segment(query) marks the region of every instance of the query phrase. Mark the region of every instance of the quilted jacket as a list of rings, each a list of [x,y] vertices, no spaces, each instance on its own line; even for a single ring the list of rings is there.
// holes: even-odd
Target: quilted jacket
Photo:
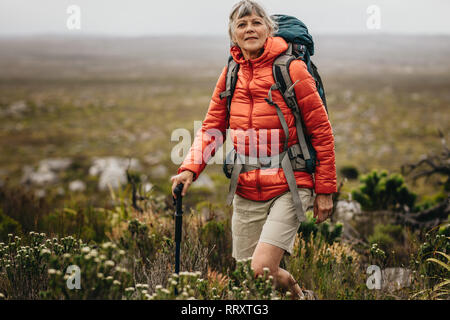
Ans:
[[[269,89],[274,82],[272,67],[274,60],[289,47],[282,37],[268,37],[262,55],[255,59],[245,60],[239,47],[235,46],[230,49],[233,59],[240,64],[238,79],[230,107],[229,129],[235,150],[245,150],[245,155],[260,155],[260,148],[265,148],[265,155],[273,155],[282,152],[285,136],[275,108],[266,102]],[[313,188],[316,194],[327,194],[337,192],[334,144],[333,132],[325,109],[314,82],[303,61],[295,59],[290,65],[289,71],[293,82],[300,80],[295,87],[295,93],[307,133],[311,138],[311,142],[316,151],[318,161],[314,175],[301,171],[294,172],[298,187]],[[210,156],[214,156],[214,150],[220,146],[226,138],[227,123],[227,111],[226,98],[221,99],[219,95],[225,88],[227,66],[225,67],[219,78],[212,96],[206,116],[185,159],[179,168],[178,173],[187,170],[194,172],[194,182],[204,169],[209,159],[203,159],[201,155],[205,148],[211,148]],[[256,201],[268,200],[290,190],[281,167],[272,169],[258,169],[239,174],[236,193],[245,198]],[[289,128],[289,146],[298,143],[294,116],[284,101],[280,92],[276,90],[272,92],[273,100],[281,109]],[[223,135],[222,140],[213,138],[208,133],[209,128],[219,130]],[[277,137],[276,141],[271,141],[272,134]],[[199,163],[193,159],[201,159]]]

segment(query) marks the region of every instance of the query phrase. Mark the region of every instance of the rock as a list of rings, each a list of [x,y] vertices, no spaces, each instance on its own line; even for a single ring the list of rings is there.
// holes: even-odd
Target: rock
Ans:
[[[25,113],[28,109],[28,105],[24,102],[26,101],[18,101],[11,104],[6,111],[6,114],[9,115],[16,116],[20,116]]]
[[[143,185],[143,189],[145,193],[150,192],[152,190],[153,186],[154,185],[150,183],[146,183]]]
[[[382,284],[381,282],[382,289],[391,292],[405,287],[409,287],[411,283],[412,274],[410,270],[405,268],[387,268],[382,270],[381,275],[382,273]]]
[[[79,180],[76,180],[69,183],[69,190],[72,192],[84,192],[86,189],[86,185],[83,181]]]
[[[94,158],[93,163],[89,170],[89,175],[97,176],[107,169],[109,167],[117,167],[123,169],[125,172],[128,167],[132,170],[142,170],[138,159],[133,158],[129,159],[128,158],[110,157],[103,157],[101,158]]]
[[[210,177],[206,174],[204,173],[199,176],[199,177],[193,184],[192,186],[195,187],[201,187],[210,189],[214,189],[214,183]]]
[[[20,183],[26,184],[30,184],[34,185],[43,186],[58,183],[58,176],[52,171],[51,171],[46,167],[41,167],[35,172],[31,166],[24,166],[23,170],[24,172]]]
[[[131,159],[126,158],[110,157],[103,158],[95,158],[92,165],[89,170],[89,174],[95,176],[100,175],[98,187],[101,190],[108,190],[108,184],[114,189],[119,188],[122,184],[126,184],[127,182],[126,170],[129,168],[131,170],[141,170],[139,160],[133,158]]]
[[[153,178],[163,178],[167,177],[168,171],[168,169],[163,165],[159,165],[151,169],[150,174]]]
[[[164,156],[165,155],[163,151],[159,150],[145,156],[144,159],[145,162],[149,165],[155,165],[160,164]]]
[[[72,160],[69,158],[52,158],[48,159],[44,159],[39,162],[39,167],[38,171],[63,171],[69,168],[69,167],[72,163]]]
[[[41,186],[45,186],[53,184],[56,184],[59,180],[57,173],[60,171],[66,170],[72,163],[72,160],[68,158],[53,158],[41,160],[39,163],[38,169],[34,170],[32,166],[24,166],[23,171],[23,175],[20,183]]]
[[[361,207],[361,206],[357,201],[349,200],[339,200],[336,205],[335,213],[336,220],[345,222],[351,220],[355,214],[359,214],[362,212]]]
[[[122,185],[127,183],[127,180],[126,171],[118,166],[114,165],[112,165],[108,167],[101,173],[98,186],[100,190],[107,190],[109,184],[113,189],[117,189]]]

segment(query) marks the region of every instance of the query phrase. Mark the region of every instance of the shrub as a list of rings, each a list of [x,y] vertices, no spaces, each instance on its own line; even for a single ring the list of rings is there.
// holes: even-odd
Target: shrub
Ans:
[[[369,236],[368,240],[371,245],[378,244],[383,251],[392,251],[395,242],[403,241],[402,230],[402,226],[398,225],[386,224],[388,225],[381,224],[377,224],[374,229],[374,233]]]
[[[287,261],[287,270],[296,278],[303,289],[306,288],[315,292],[319,299],[364,299],[371,298],[373,293],[365,287],[365,281],[366,275],[360,264],[360,256],[349,245],[339,242],[334,242],[330,245],[321,233],[317,233],[315,237],[311,237],[307,240],[300,236],[295,241],[293,254]]]
[[[117,249],[115,244],[106,241],[99,247],[88,246],[81,241],[71,237],[47,239],[45,234],[30,232],[29,236],[24,239],[10,235],[7,244],[0,242],[0,279],[6,279],[5,287],[0,287],[0,292],[6,292],[9,299],[121,299],[125,293],[124,289],[130,285],[131,275],[121,264],[125,258],[125,251]],[[69,289],[66,283],[69,276],[65,272],[70,265],[80,266],[81,272],[81,289]]]
[[[343,226],[341,223],[337,223],[332,226],[329,222],[323,222],[319,224],[315,223],[317,219],[313,217],[313,212],[309,210],[306,214],[306,220],[301,223],[299,227],[298,231],[307,242],[312,238],[316,237],[319,232],[327,243],[331,244],[339,239],[342,234]]]
[[[255,276],[251,267],[251,259],[238,261],[236,268],[232,273],[231,276],[222,278],[220,285],[216,282],[201,278],[201,272],[180,272],[179,275],[173,273],[169,279],[166,288],[161,285],[156,286],[154,294],[145,293],[145,297],[152,300],[169,299],[206,299],[211,300],[226,299],[230,300],[257,299],[261,299],[265,300],[272,299],[281,299],[283,296],[274,288],[273,277],[269,275],[269,268],[265,269],[263,275]],[[209,272],[208,276],[209,280],[212,276]],[[289,293],[283,297],[291,297]],[[137,297],[143,296],[138,293]]]
[[[34,194],[25,188],[18,186],[13,187],[7,184],[6,184],[0,188],[0,207],[2,210],[3,214],[11,218],[20,224],[21,228],[25,233],[39,229],[39,223],[42,219],[50,210],[49,202],[44,198],[37,199]]]
[[[449,255],[450,249],[450,225],[447,223],[426,233],[425,240],[419,249],[416,255],[411,258],[411,269],[413,269],[413,283],[416,291],[411,297],[419,299],[444,299],[448,300],[450,297],[450,281],[449,277],[450,271],[450,259]]]
[[[19,235],[22,233],[20,224],[16,221],[8,216],[3,214],[1,207],[0,209],[0,241],[6,241],[8,234],[15,234]]]
[[[401,211],[405,210],[405,206],[410,210],[414,209],[414,205],[417,195],[409,191],[404,182],[403,176],[399,174],[392,174],[388,176],[386,169],[380,172],[374,170],[370,173],[362,176],[360,179],[362,185],[356,190],[352,190],[352,198],[359,202],[364,210],[390,210]]]
[[[340,171],[341,174],[348,179],[353,180],[357,179],[359,175],[358,169],[355,166],[351,165],[346,165],[341,168]]]

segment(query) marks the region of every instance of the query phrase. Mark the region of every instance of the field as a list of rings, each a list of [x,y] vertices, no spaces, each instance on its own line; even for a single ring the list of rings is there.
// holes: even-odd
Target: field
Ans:
[[[33,262],[50,274],[44,284],[34,283],[39,271],[30,280],[13,280],[8,276],[6,249],[0,259],[0,295],[8,299],[34,298],[176,298],[157,289],[156,284],[171,287],[167,265],[172,265],[173,226],[170,176],[175,174],[179,165],[171,162],[171,151],[178,141],[171,141],[171,133],[178,128],[186,128],[193,134],[194,122],[203,120],[218,76],[228,56],[228,39],[213,37],[170,37],[114,38],[41,36],[0,39],[0,240],[7,246],[15,240],[7,234],[19,235],[24,245],[33,241],[45,245],[47,236],[59,238],[52,246],[46,245],[49,253],[45,259]],[[402,165],[417,162],[424,156],[442,152],[441,131],[448,142],[450,91],[450,38],[442,36],[423,37],[384,35],[370,36],[316,36],[316,54],[312,59],[319,68],[326,89],[330,121],[335,135],[338,182],[343,182],[338,200],[348,200],[361,183],[356,179],[346,178],[345,169],[357,170],[359,178],[375,169],[400,174]],[[433,230],[411,229],[398,223],[391,215],[386,220],[369,219],[371,227],[362,229],[356,218],[348,223],[348,228],[356,228],[360,238],[356,245],[346,237],[347,224],[342,237],[328,238],[326,228],[319,228],[309,240],[299,234],[296,244],[297,256],[285,261],[288,270],[319,298],[340,299],[439,298],[432,286],[449,277],[448,273],[430,266],[426,259],[435,257],[423,255],[423,266],[410,267],[409,254],[419,255],[428,230],[430,245],[448,254],[448,226]],[[208,284],[187,295],[202,299],[227,298],[268,298],[277,296],[268,288],[259,290],[257,284],[241,284],[247,273],[233,275],[236,264],[231,262],[230,208],[225,206],[224,195],[229,186],[220,165],[212,164],[203,173],[207,178],[193,186],[185,200],[186,209],[183,270],[201,274],[185,275],[189,282],[203,276]],[[97,292],[61,292],[62,275],[58,275],[71,259],[83,259],[92,250],[77,242],[80,237],[86,243],[112,243],[96,253],[108,256],[110,261],[127,269],[129,274],[120,278],[116,290],[112,281]],[[138,184],[148,188],[139,205],[145,209],[142,214],[132,206],[130,182],[115,190],[99,189],[101,175],[92,174],[93,160],[104,157],[133,158],[139,162],[132,172]],[[400,291],[370,290],[366,288],[365,266],[375,261],[386,268],[396,267],[425,272],[425,276]],[[417,195],[414,209],[423,210],[448,199],[448,190],[444,188],[446,174],[437,174],[413,183],[412,176],[404,175],[405,186]],[[39,172],[40,160],[67,158],[70,164],[42,182],[29,174]],[[69,248],[59,252],[55,243],[75,241]],[[84,186],[80,192],[69,186],[73,181],[80,181]],[[86,268],[95,276],[100,267],[86,263]],[[326,264],[341,276],[331,280]],[[373,247],[376,242],[386,255],[383,260]],[[30,231],[47,234],[36,241]],[[240,289],[234,291],[227,287],[232,280]],[[327,226],[333,231],[338,224],[334,221]],[[363,208],[363,213],[370,217],[371,213]],[[377,229],[377,224],[391,227]],[[387,252],[396,249],[398,256]],[[134,264],[133,256],[142,260]],[[324,254],[328,247],[332,256]],[[119,249],[126,252],[125,256],[119,254]]]

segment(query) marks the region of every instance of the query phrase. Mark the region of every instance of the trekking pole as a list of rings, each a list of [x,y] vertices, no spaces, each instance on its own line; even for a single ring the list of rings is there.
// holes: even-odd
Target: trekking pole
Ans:
[[[182,182],[176,186],[174,192],[177,198],[173,197],[174,205],[176,205],[175,218],[175,241],[176,245],[175,258],[175,273],[179,274],[180,260],[180,246],[182,234],[182,213],[183,215],[182,206],[182,198],[181,193],[184,186]],[[175,295],[178,295],[177,289],[175,286]]]

